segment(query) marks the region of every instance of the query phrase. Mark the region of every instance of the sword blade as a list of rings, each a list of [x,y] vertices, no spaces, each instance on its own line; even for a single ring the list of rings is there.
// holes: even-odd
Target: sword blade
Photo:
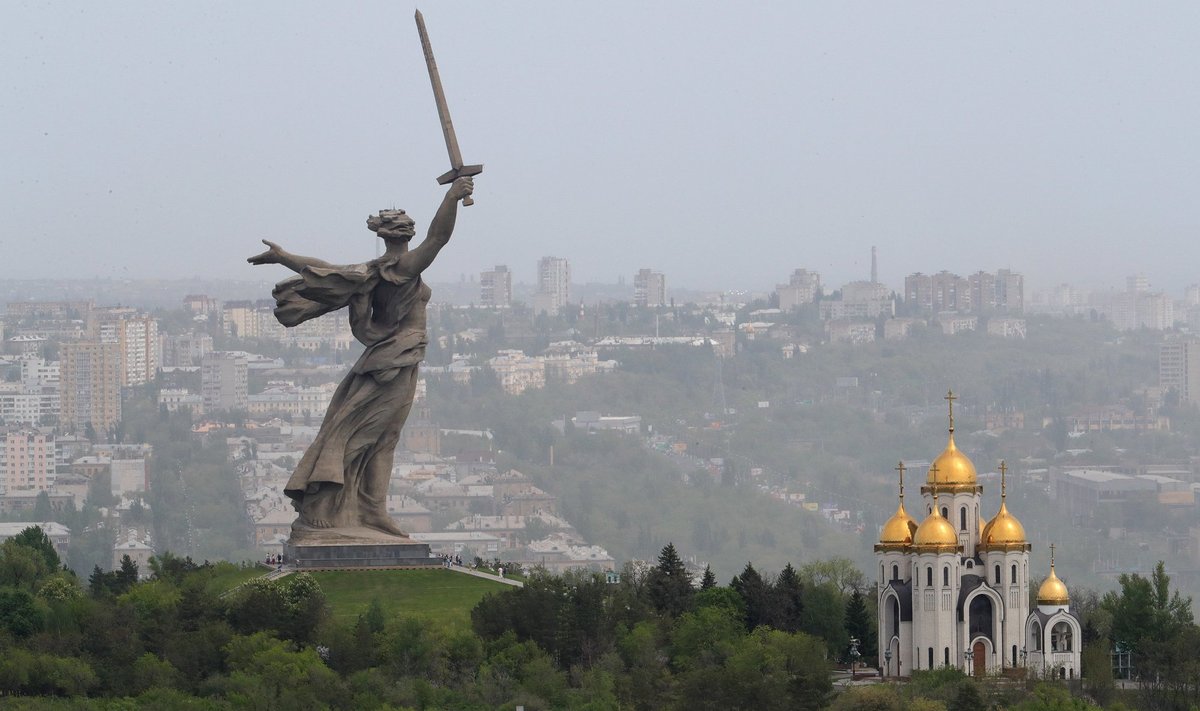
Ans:
[[[457,169],[463,167],[463,161],[456,137],[438,70],[422,14],[417,9],[415,17],[434,95],[437,109],[452,169]]]

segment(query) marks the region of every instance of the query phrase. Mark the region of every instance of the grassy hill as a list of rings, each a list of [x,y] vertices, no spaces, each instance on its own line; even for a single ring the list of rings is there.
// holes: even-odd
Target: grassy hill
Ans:
[[[312,573],[326,596],[334,617],[340,621],[352,621],[368,609],[373,599],[378,599],[388,617],[402,615],[441,620],[455,626],[469,624],[470,611],[485,594],[512,589],[503,584],[438,568],[432,569],[371,571],[333,571]]]

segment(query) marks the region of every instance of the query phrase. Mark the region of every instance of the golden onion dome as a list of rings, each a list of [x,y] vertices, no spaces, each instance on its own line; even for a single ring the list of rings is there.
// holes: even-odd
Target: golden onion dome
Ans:
[[[880,538],[880,544],[887,545],[907,545],[912,543],[914,534],[918,527],[917,522],[907,513],[901,501],[896,512],[883,526]]]
[[[1069,605],[1069,596],[1068,591],[1065,585],[1056,575],[1053,564],[1052,564],[1049,576],[1043,582],[1039,588],[1036,602],[1040,605]]]
[[[946,448],[934,461],[929,468],[927,484],[931,486],[962,485],[977,486],[977,477],[975,468],[971,460],[956,447],[953,435],[953,430],[951,430]]]
[[[913,547],[922,547],[935,548],[949,546],[958,547],[957,534],[953,526],[940,512],[935,500],[935,504],[931,513],[918,527],[913,537]]]
[[[980,538],[981,547],[1012,545],[1023,545],[1027,543],[1026,535],[1022,525],[1017,518],[1008,512],[1006,504],[1003,500],[999,511],[995,517],[984,526]]]

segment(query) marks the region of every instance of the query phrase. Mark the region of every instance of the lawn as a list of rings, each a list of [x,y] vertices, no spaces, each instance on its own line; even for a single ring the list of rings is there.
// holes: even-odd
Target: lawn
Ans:
[[[211,577],[206,586],[207,591],[218,594],[231,590],[253,578],[264,575],[270,571],[265,567],[253,565],[247,567],[225,562],[217,563]]]
[[[403,615],[442,620],[455,626],[469,624],[469,612],[487,592],[498,592],[513,589],[503,584],[438,568],[407,570],[317,572],[311,573],[326,595],[335,618],[341,621],[355,619],[370,606],[373,599],[378,599],[388,617]]]

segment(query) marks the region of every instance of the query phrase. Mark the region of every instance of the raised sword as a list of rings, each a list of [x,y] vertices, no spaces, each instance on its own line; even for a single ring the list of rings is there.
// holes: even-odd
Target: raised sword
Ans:
[[[415,18],[434,95],[437,109],[452,169],[437,178],[438,184],[447,184],[460,177],[478,175],[484,170],[482,164],[464,165],[445,97],[438,70],[422,14],[418,9],[415,14]],[[461,201],[464,206],[470,206],[475,202],[468,196]]]

